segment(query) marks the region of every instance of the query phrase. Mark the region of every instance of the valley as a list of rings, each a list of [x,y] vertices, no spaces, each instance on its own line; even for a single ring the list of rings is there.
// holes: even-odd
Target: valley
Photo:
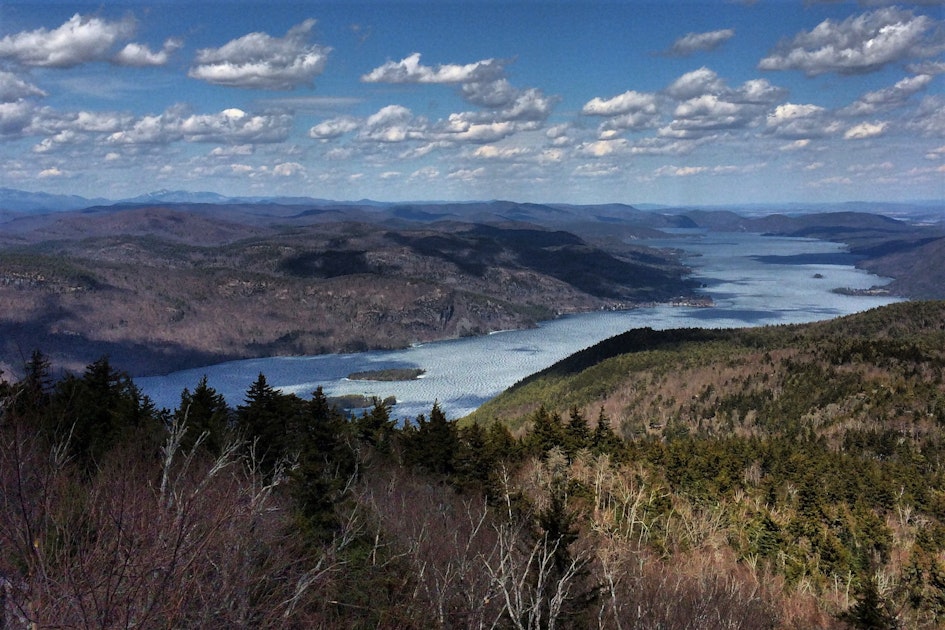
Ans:
[[[945,242],[941,225],[919,225],[866,213],[747,218],[721,211],[653,212],[622,205],[576,206],[491,202],[456,204],[350,204],[294,201],[290,204],[253,202],[120,204],[54,212],[9,212],[0,226],[0,364],[14,375],[33,349],[44,348],[58,369],[77,370],[104,353],[134,374],[155,374],[250,357],[315,354],[401,348],[411,344],[523,328],[569,313],[624,309],[659,303],[705,303],[677,251],[646,246],[646,239],[676,228],[763,232],[841,240],[865,269],[895,278],[889,290],[908,297],[937,297],[945,283],[929,257]]]

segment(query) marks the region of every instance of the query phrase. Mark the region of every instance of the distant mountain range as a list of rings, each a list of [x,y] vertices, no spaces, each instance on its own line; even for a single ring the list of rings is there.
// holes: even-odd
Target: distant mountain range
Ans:
[[[365,199],[342,201],[300,196],[250,196],[232,197],[213,192],[163,189],[125,199],[89,198],[79,196],[26,191],[0,187],[0,212],[27,213],[79,210],[95,206],[173,204],[209,204],[216,205],[239,204],[316,205],[374,207],[404,206],[413,208],[464,205],[458,202],[421,201],[417,202],[385,202]],[[814,213],[851,211],[864,212],[917,221],[940,222],[945,214],[945,200],[918,200],[905,202],[850,202],[763,204],[702,205],[673,206],[654,204],[633,204],[633,209],[651,212],[711,211],[728,210],[745,217],[762,216],[776,213],[798,215]],[[584,207],[629,207],[623,204],[588,204]],[[549,207],[570,208],[571,204],[545,204]],[[493,202],[464,202],[473,204]]]
[[[57,212],[83,209],[95,206],[111,205],[164,204],[258,204],[262,203],[271,204],[294,205],[325,204],[388,205],[380,202],[365,200],[342,202],[316,198],[276,196],[270,197],[230,197],[212,192],[198,192],[164,189],[125,199],[87,198],[76,195],[65,195],[40,192],[33,192],[7,188],[0,188],[0,211],[17,212]]]

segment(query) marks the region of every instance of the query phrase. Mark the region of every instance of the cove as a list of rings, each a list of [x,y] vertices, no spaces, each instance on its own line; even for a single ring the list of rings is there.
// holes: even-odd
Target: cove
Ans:
[[[449,418],[462,417],[523,378],[597,342],[633,328],[648,327],[659,329],[690,327],[725,328],[811,322],[846,315],[898,301],[894,296],[840,294],[837,289],[865,290],[889,281],[853,267],[855,260],[840,244],[819,240],[766,236],[747,233],[720,233],[680,229],[659,240],[640,241],[650,246],[678,248],[715,306],[707,308],[663,305],[620,311],[604,311],[565,316],[530,329],[499,332],[483,336],[423,344],[401,350],[291,357],[273,357],[235,361],[158,376],[135,378],[135,383],[160,407],[177,408],[183,388],[193,388],[202,376],[234,407],[242,403],[248,387],[262,372],[273,387],[307,398],[320,385],[328,396],[355,394],[397,398],[392,414],[398,420],[428,413],[436,400]],[[417,380],[392,381],[347,380],[350,373],[392,369],[420,369],[425,371]]]

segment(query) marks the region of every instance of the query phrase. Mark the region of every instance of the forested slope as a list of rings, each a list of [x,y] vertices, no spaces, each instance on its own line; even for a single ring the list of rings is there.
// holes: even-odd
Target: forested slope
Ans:
[[[42,354],[34,353],[20,382],[0,384],[0,613],[5,626],[184,627],[561,628],[939,628],[945,617],[945,302],[899,304],[829,322],[729,331],[633,331],[603,342],[528,379],[464,421],[447,420],[436,405],[427,416],[398,427],[381,401],[358,417],[344,416],[319,390],[307,399],[278,392],[260,375],[234,410],[203,380],[183,392],[177,410],[157,410],[106,357],[55,383]]]

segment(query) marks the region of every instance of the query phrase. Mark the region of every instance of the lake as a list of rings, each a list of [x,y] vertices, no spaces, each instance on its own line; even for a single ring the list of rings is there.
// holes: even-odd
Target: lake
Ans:
[[[889,281],[853,267],[855,259],[839,244],[815,240],[765,236],[742,233],[708,233],[696,230],[676,230],[664,239],[639,241],[650,246],[679,248],[685,252],[684,261],[694,270],[693,277],[704,285],[703,292],[716,302],[713,308],[658,306],[616,312],[605,311],[566,316],[526,330],[505,331],[483,336],[423,344],[401,350],[295,357],[276,357],[235,361],[158,376],[136,378],[135,383],[161,407],[177,408],[183,388],[193,388],[202,376],[234,406],[241,404],[250,384],[263,372],[271,386],[308,398],[317,386],[322,386],[327,395],[358,394],[382,397],[395,396],[398,402],[392,414],[399,419],[428,412],[436,400],[449,418],[462,417],[521,379],[577,351],[632,328],[737,327],[810,322],[858,312],[897,301],[892,297],[839,294],[834,289],[867,289]],[[353,372],[392,368],[418,368],[426,371],[418,380],[398,382],[350,381],[346,377]]]

